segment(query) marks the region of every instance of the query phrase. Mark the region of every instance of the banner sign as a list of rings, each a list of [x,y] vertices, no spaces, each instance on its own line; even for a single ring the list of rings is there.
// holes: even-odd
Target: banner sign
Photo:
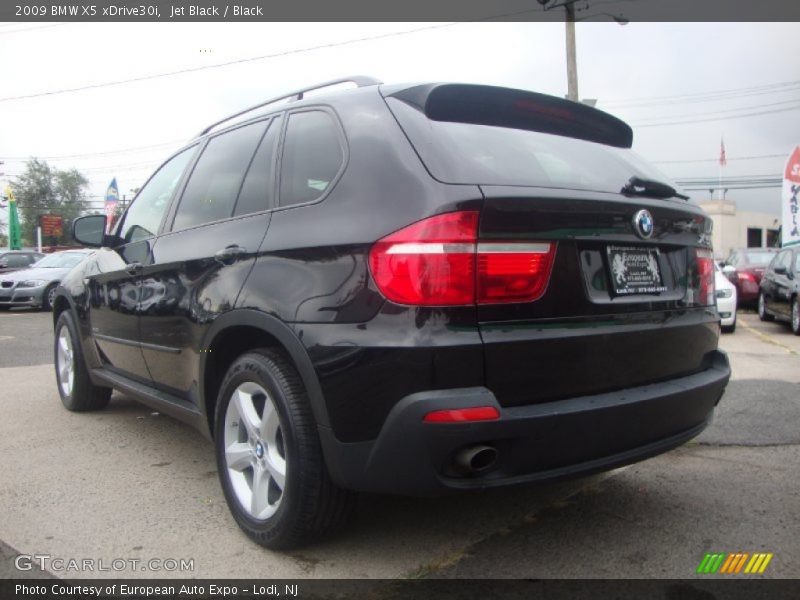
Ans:
[[[798,205],[800,192],[800,146],[797,146],[790,156],[785,168],[782,197],[782,248],[800,244],[800,209]]]
[[[110,231],[112,224],[115,212],[119,199],[119,193],[116,178],[113,178],[108,187],[105,198],[105,204],[106,224],[107,231]]]

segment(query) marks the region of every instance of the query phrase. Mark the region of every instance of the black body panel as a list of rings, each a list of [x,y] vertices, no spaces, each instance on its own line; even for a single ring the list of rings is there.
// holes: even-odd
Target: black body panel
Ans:
[[[445,182],[432,176],[377,87],[367,87],[281,105],[276,154],[262,175],[270,194],[265,209],[181,229],[171,230],[180,206],[178,202],[213,135],[225,135],[226,130],[203,134],[192,162],[178,179],[155,237],[126,245],[113,233],[106,247],[74,269],[61,283],[54,312],[74,310],[84,357],[96,384],[113,386],[213,436],[212,419],[219,382],[238,351],[273,345],[283,351],[299,372],[319,429],[328,468],[337,484],[356,489],[412,493],[478,488],[554,478],[621,465],[666,450],[694,436],[706,425],[731,373],[724,356],[716,350],[720,324],[714,306],[699,306],[694,251],[709,248],[710,224],[701,209],[687,202],[572,189]],[[451,306],[405,306],[386,300],[370,272],[370,252],[378,240],[429,217],[459,211],[480,213],[476,242],[549,243],[556,246],[551,275],[543,296],[531,302]],[[286,131],[294,113],[320,111],[332,118],[341,144],[341,168],[328,178],[293,173],[293,182],[307,181],[309,201],[282,205],[281,182]],[[608,244],[654,251],[665,289],[660,293],[620,296],[610,291]],[[454,452],[468,443],[495,443],[502,455],[497,469],[481,479],[450,477],[446,468]],[[488,405],[499,408],[499,421],[432,429],[420,423],[425,411]],[[632,218],[642,209],[652,212],[654,231],[646,240],[636,233]],[[216,212],[224,194],[216,190],[199,199]],[[240,195],[253,164],[252,157],[245,173],[226,189]]]

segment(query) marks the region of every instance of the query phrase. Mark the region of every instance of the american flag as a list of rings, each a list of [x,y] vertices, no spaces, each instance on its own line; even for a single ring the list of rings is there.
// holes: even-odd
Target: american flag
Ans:
[[[727,163],[726,154],[724,143],[724,139],[721,139],[720,155],[719,162],[720,166],[726,166]]]

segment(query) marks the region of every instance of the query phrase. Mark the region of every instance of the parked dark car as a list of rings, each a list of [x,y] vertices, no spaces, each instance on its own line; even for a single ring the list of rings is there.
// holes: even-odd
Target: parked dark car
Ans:
[[[55,296],[56,289],[62,279],[71,269],[94,251],[83,249],[76,249],[65,252],[56,252],[45,256],[28,268],[18,270],[14,272],[0,275],[0,310],[7,310],[13,307],[25,307],[40,308],[44,310],[51,310]]]
[[[722,271],[736,287],[739,306],[756,306],[761,278],[767,266],[774,257],[778,250],[774,248],[747,248],[743,249],[734,249],[726,260]]]
[[[209,127],[155,171],[109,236],[103,215],[84,217],[73,223],[76,240],[101,249],[63,280],[55,305],[55,360],[60,398],[70,411],[105,407],[113,387],[198,428],[215,442],[221,486],[236,521],[255,541],[274,549],[297,545],[342,525],[353,511],[354,491],[425,495],[554,480],[605,470],[665,452],[696,436],[709,422],[731,374],[725,354],[717,349],[721,321],[716,310],[710,219],[631,152],[632,130],[622,121],[585,105],[526,91],[475,85],[441,84],[390,86],[359,77],[356,88],[305,98],[307,89],[273,100]]]
[[[769,321],[775,319],[788,322],[794,335],[800,335],[800,248],[786,248],[776,254],[766,270],[761,280],[758,301],[758,311],[761,321]]]
[[[19,250],[9,250],[7,251],[0,251],[0,274],[12,272],[17,270],[24,269],[29,267],[45,256],[43,254],[31,251]]]

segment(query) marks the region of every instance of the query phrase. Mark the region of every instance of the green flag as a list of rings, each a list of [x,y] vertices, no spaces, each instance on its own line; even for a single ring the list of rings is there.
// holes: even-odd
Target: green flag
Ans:
[[[11,189],[7,186],[6,193],[9,200],[9,216],[8,231],[9,249],[14,250],[18,250],[22,248],[21,239],[21,234],[20,225],[15,198]]]

